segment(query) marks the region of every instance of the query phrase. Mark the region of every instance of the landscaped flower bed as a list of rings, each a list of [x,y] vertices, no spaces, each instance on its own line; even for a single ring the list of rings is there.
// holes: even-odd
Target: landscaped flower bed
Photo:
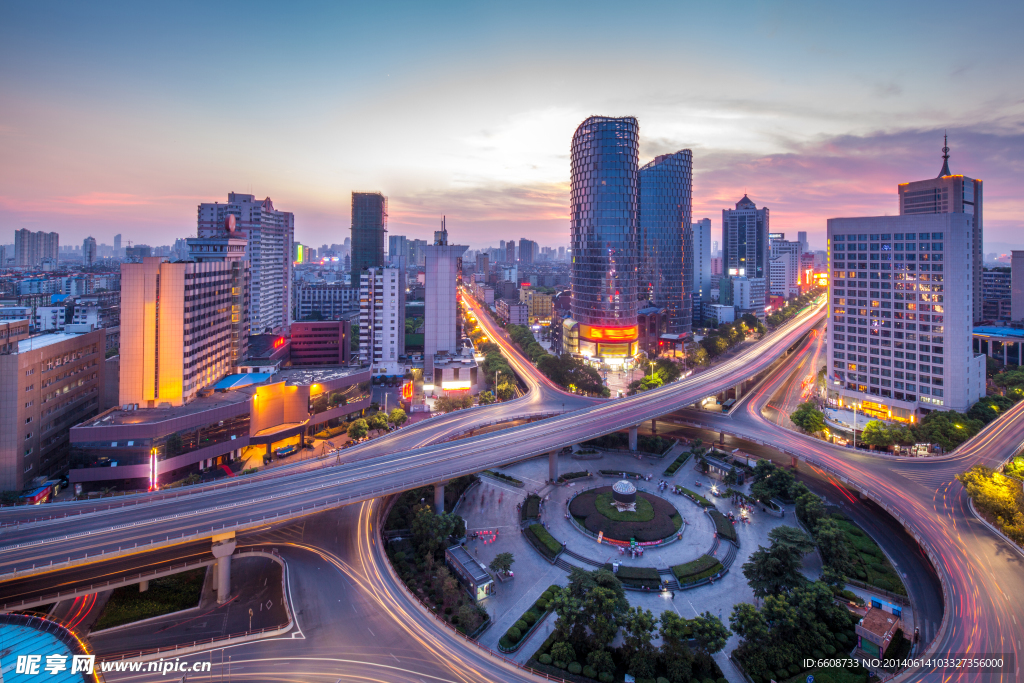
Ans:
[[[500,480],[518,487],[523,487],[525,483],[516,478],[500,472],[492,470],[484,470],[481,474]]]
[[[550,602],[556,592],[562,590],[558,585],[552,585],[544,592],[532,606],[521,615],[520,619],[513,624],[499,640],[499,650],[507,653],[516,651],[526,639],[536,626],[550,609]]]
[[[679,455],[669,466],[664,472],[664,475],[672,475],[682,467],[688,460],[692,456],[692,452],[687,451]]]
[[[562,544],[552,537],[548,531],[541,524],[532,524],[523,531],[531,540],[535,541],[533,544],[537,549],[548,557],[553,560],[562,550]]]
[[[590,471],[583,471],[581,472],[572,472],[561,475],[558,479],[558,482],[564,482],[576,479],[588,477],[590,476]]]
[[[682,521],[674,506],[663,498],[644,492],[636,492],[636,512],[621,512],[612,505],[611,487],[606,486],[581,493],[574,498],[569,505],[569,512],[586,530],[595,535],[603,531],[606,538],[624,541],[634,538],[640,542],[658,541],[671,536],[679,530]]]
[[[734,525],[728,517],[716,509],[712,509],[708,511],[716,526],[716,530],[720,537],[731,541],[735,543],[738,539]]]
[[[675,488],[684,495],[703,507],[706,508],[715,508],[714,503],[693,491],[684,487],[678,486]]]
[[[680,565],[673,566],[672,571],[681,585],[691,584],[715,575],[725,568],[718,559],[708,555],[702,555],[702,556],[690,562]]]
[[[661,576],[655,568],[647,567],[620,566],[615,575],[623,584],[638,588],[657,589],[661,587]],[[604,567],[612,572],[612,566],[609,562]]]
[[[600,474],[607,476],[618,477],[622,477],[636,479],[641,479],[642,475],[635,472],[616,470],[599,470]]]
[[[539,496],[535,494],[530,494],[523,503],[521,509],[521,520],[525,522],[538,519],[540,514],[540,504],[541,500]]]

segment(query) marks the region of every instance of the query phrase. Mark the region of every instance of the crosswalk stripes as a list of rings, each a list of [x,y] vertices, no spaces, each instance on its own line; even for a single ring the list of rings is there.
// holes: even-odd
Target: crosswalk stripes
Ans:
[[[905,469],[897,470],[889,468],[893,473],[932,489],[936,489],[952,481],[951,477],[947,473],[933,472],[924,469],[918,470],[909,470]]]

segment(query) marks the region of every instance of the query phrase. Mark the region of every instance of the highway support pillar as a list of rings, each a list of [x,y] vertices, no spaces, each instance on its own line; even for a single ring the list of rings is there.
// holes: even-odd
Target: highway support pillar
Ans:
[[[265,460],[269,461],[271,459],[272,455],[272,444],[268,443],[266,446]]]
[[[214,569],[215,573],[215,589],[217,593],[217,603],[222,604],[227,600],[231,589],[231,557],[236,547],[236,542],[234,538],[234,531],[227,534],[218,535],[213,537],[212,553],[216,560]]]
[[[651,423],[652,434],[657,434],[657,420],[652,418]]]
[[[558,465],[557,461],[558,451],[552,451],[548,453],[549,467],[549,480],[553,482],[557,481],[558,477]]]
[[[629,427],[629,451],[637,451],[638,431],[638,425]]]
[[[742,391],[743,383],[741,382],[734,387],[735,400],[739,400],[742,395]]]
[[[435,514],[441,514],[444,510],[444,502],[445,482],[439,482],[434,484],[434,502]]]
[[[795,471],[799,471],[799,460],[797,456],[793,455],[791,458],[792,469]]]
[[[141,593],[147,591],[149,587],[149,582],[148,580],[144,580],[139,582],[139,592]]]

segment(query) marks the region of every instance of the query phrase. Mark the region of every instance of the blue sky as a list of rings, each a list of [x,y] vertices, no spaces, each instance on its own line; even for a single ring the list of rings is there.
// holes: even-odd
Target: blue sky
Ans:
[[[689,146],[694,152],[694,217],[718,217],[745,193],[772,210],[773,230],[807,230],[820,243],[827,217],[896,212],[896,183],[935,176],[940,166],[941,131],[950,130],[953,171],[986,180],[986,240],[996,251],[1021,242],[1024,133],[1024,54],[1018,36],[1024,3],[410,3],[104,3],[6,2],[0,8],[0,231],[0,243],[21,227],[59,231],[67,244],[91,235],[109,243],[117,231],[137,242],[157,244],[194,233],[196,204],[223,199],[230,190],[272,197],[278,207],[296,212],[297,238],[313,247],[348,235],[351,190],[380,190],[389,196],[391,233],[426,237],[445,213],[452,237],[477,247],[524,236],[554,247],[568,242],[568,146],[574,128],[590,114],[638,116],[641,127],[641,160]]]

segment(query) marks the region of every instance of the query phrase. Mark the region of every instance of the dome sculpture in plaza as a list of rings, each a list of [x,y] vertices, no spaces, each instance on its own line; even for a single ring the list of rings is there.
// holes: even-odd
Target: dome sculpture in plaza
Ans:
[[[620,512],[631,511],[636,511],[637,488],[627,480],[622,480],[615,483],[612,487],[612,505],[617,508]]]

